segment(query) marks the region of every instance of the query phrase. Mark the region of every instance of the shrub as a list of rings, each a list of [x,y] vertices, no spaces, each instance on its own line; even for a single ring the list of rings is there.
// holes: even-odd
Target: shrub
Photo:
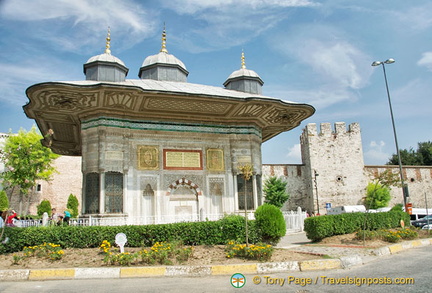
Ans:
[[[37,206],[37,212],[38,216],[42,216],[44,212],[47,212],[48,216],[51,216],[51,204],[49,200],[45,199]]]
[[[366,194],[365,205],[367,209],[376,209],[380,208],[385,207],[387,206],[391,199],[390,190],[390,188],[382,184],[377,181],[374,181],[376,182],[369,183],[366,188]]]
[[[304,229],[306,232],[306,236],[313,241],[319,241],[326,237],[345,234],[353,233],[359,230],[374,230],[395,228],[400,226],[400,222],[402,219],[405,223],[409,223],[409,216],[407,213],[398,211],[388,211],[390,212],[372,213],[351,213],[336,215],[329,215],[306,218],[304,224]]]
[[[402,212],[403,210],[403,204],[397,204],[391,208],[390,211],[398,211]]]
[[[237,239],[233,236],[241,236],[241,241],[243,241],[245,228],[243,217],[235,216],[228,216],[220,221],[212,221],[185,223],[177,223],[156,225],[124,226],[89,226],[85,227],[75,226],[59,226],[18,228],[9,227],[5,227],[4,235],[10,239],[6,244],[0,243],[0,253],[10,253],[21,251],[24,246],[33,246],[43,242],[52,243],[57,243],[66,248],[91,248],[99,247],[103,240],[113,243],[117,233],[125,233],[127,236],[127,246],[132,247],[149,247],[153,245],[157,242],[170,241],[179,241],[186,245],[224,245],[230,239]],[[248,221],[249,233],[249,241],[252,243],[257,243],[263,240],[254,220]]]
[[[0,212],[8,210],[9,206],[9,201],[6,192],[3,190],[1,190],[0,193]]]
[[[265,203],[271,204],[281,209],[285,202],[289,199],[289,195],[286,191],[287,182],[281,179],[281,178],[276,177],[272,176],[274,177],[269,177],[264,183],[264,189],[263,189],[265,196]]]
[[[269,204],[265,204],[260,206],[259,206],[255,212],[255,219],[257,227],[260,232],[263,241],[267,243],[276,244],[286,233],[286,224],[282,213],[280,209],[273,205]]]
[[[76,196],[72,194],[70,194],[68,198],[67,205],[67,209],[69,209],[71,213],[71,216],[74,218],[78,217],[79,213],[79,212],[78,208],[79,204],[78,200]]]

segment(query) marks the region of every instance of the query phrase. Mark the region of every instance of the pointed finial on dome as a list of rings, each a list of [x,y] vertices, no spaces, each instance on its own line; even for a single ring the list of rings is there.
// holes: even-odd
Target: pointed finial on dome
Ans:
[[[160,52],[167,53],[168,53],[167,49],[166,48],[166,34],[165,21],[164,23],[164,27],[162,35],[162,46]]]
[[[106,46],[105,53],[107,54],[111,54],[110,45],[111,38],[110,37],[110,27],[108,27],[108,30],[106,40]]]
[[[244,69],[246,68],[245,62],[245,58],[244,53],[242,48],[241,63],[241,68]]]

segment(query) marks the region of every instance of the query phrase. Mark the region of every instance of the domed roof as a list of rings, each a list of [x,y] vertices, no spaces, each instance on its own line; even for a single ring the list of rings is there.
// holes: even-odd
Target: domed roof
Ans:
[[[230,74],[230,75],[224,83],[224,86],[226,86],[232,81],[241,79],[245,80],[246,79],[251,79],[255,80],[262,85],[264,84],[264,83],[261,78],[255,71],[248,69],[246,69],[244,52],[242,52],[241,59],[241,69],[237,70]]]
[[[166,48],[166,32],[165,27],[162,34],[162,46],[158,54],[146,57],[139,71],[138,76],[142,79],[150,79],[164,81],[168,81],[187,82],[187,77],[189,73],[186,68],[183,62],[178,59],[174,55],[168,54],[168,50]]]
[[[102,53],[104,54],[97,55],[90,58],[88,60],[86,63],[86,64],[98,61],[114,63],[117,63],[122,65],[125,66],[124,62],[118,58],[114,56],[109,53]]]
[[[246,92],[254,94],[260,94],[261,96],[262,90],[262,86],[264,83],[260,77],[256,72],[252,70],[246,69],[244,53],[242,51],[241,60],[241,68],[233,72],[226,80],[223,85],[228,89]]]
[[[155,64],[163,64],[176,65],[186,70],[184,63],[173,55],[169,54],[165,51],[162,51],[157,54],[146,57],[142,65],[142,67],[146,67]]]
[[[111,56],[110,43],[110,28],[108,28],[108,31],[106,39],[106,48],[104,53],[99,55],[94,56],[89,59],[88,60],[85,64],[87,64],[98,61],[105,62],[115,63],[125,66],[124,62],[122,61],[118,58],[112,55]]]
[[[244,68],[240,68],[242,69],[237,70],[232,73],[231,74],[228,78],[228,80],[230,79],[234,79],[240,77],[250,77],[257,78],[261,79],[259,75],[254,71],[249,69]]]
[[[99,55],[94,56],[88,59],[88,60],[84,65],[84,74],[86,75],[86,79],[89,80],[108,81],[115,82],[124,81],[128,72],[128,68],[125,66],[124,62],[115,56],[111,55],[110,44],[110,30],[108,27],[108,32],[106,40],[106,48],[104,53]]]

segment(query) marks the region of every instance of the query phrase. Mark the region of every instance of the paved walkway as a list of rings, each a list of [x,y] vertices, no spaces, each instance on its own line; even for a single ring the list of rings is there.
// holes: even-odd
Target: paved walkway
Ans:
[[[288,248],[286,249],[298,247],[302,245],[311,243],[311,240],[308,239],[305,232],[299,232],[292,230],[288,230],[287,233],[276,246],[278,248]]]
[[[357,256],[361,257],[363,259],[363,263],[371,260],[378,255],[377,248],[365,248],[357,246],[349,245],[337,245],[313,244],[312,241],[307,238],[305,232],[287,231],[287,233],[281,240],[276,247],[281,248],[287,249],[299,252],[302,252],[320,255],[327,255],[333,258],[337,258]]]

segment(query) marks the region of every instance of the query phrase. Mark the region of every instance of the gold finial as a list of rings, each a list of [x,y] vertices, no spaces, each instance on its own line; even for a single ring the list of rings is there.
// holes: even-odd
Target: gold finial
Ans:
[[[164,27],[162,35],[162,46],[160,52],[168,53],[167,49],[166,48],[166,33],[165,24],[164,22]]]
[[[105,53],[107,54],[111,54],[110,45],[111,38],[110,37],[110,27],[108,27],[108,31],[106,39],[106,46]]]
[[[241,62],[241,68],[244,69],[246,68],[245,62],[245,58],[243,50],[242,49]]]

